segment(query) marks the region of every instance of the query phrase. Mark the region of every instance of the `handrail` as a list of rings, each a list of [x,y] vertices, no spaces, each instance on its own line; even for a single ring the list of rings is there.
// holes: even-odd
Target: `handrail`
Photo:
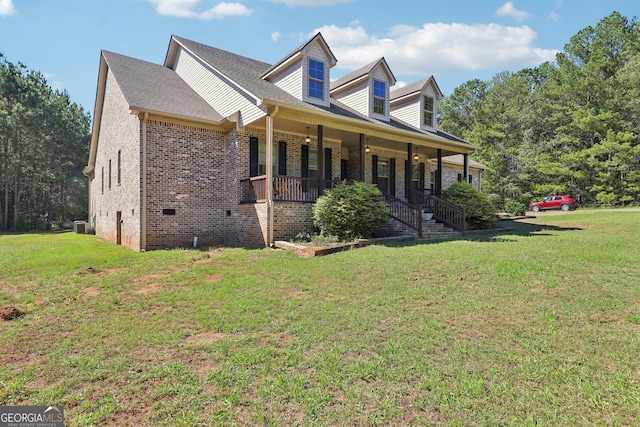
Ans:
[[[318,190],[317,179],[305,177],[296,177],[277,175],[273,177],[273,201],[303,202],[316,202],[319,193]],[[266,175],[261,175],[240,181],[240,203],[262,203],[266,201]],[[324,180],[325,189],[333,188],[336,182]]]
[[[466,232],[466,228],[465,209],[461,207],[457,206],[435,196],[428,196],[425,201],[426,201],[425,208],[426,212],[430,212],[433,213],[433,218],[465,234]]]
[[[406,202],[388,194],[383,195],[388,208],[388,212],[391,217],[417,231],[422,238],[422,211],[433,213],[433,218],[456,230],[466,233],[465,210],[431,194],[429,190],[412,190],[411,196],[416,203],[412,204]],[[278,175],[273,177],[274,183],[274,201],[300,202],[312,203],[316,201],[318,197],[317,179]],[[240,203],[266,203],[266,175],[240,180]],[[336,184],[332,181],[325,181],[325,188],[331,188]]]
[[[384,199],[387,206],[389,215],[396,220],[417,231],[419,237],[422,237],[422,210],[389,194],[384,194]]]

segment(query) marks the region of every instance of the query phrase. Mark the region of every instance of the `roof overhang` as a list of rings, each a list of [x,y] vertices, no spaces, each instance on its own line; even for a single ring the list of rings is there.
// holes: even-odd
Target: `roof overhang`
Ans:
[[[94,173],[97,149],[97,142],[100,131],[102,113],[105,91],[108,68],[105,58],[101,52],[96,94],[96,99],[94,107],[94,111],[92,127],[91,142],[90,146],[88,163],[83,170],[83,174],[86,176],[90,176]]]
[[[272,100],[263,99],[261,105],[267,108],[278,107],[278,118],[284,118],[305,124],[312,123],[333,129],[364,134],[370,137],[375,137],[402,143],[410,143],[419,146],[445,150],[452,153],[467,154],[474,152],[480,148],[468,143],[454,141],[418,130],[414,131],[396,128],[386,125],[349,117],[339,116],[329,112],[298,107]]]

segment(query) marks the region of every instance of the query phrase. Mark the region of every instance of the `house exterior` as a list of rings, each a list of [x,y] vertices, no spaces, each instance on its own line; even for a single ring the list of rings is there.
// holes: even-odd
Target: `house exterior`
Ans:
[[[329,70],[338,62],[320,32],[275,64],[269,64],[176,36],[171,36],[164,64],[155,64],[107,51],[101,52],[90,154],[84,172],[89,178],[89,223],[98,236],[138,251],[191,245],[197,238],[198,244],[256,247],[269,246],[276,240],[289,239],[311,225],[311,205],[324,190],[345,179],[373,183],[400,203],[411,201],[416,193],[439,193],[443,183],[443,158],[459,155],[463,160],[462,173],[466,180],[469,174],[468,156],[476,147],[437,128],[437,100],[443,97],[433,77],[391,91],[396,80],[384,57],[332,83]]]
[[[463,155],[450,155],[442,158],[442,190],[446,189],[453,184],[457,182],[465,182],[465,159]],[[467,170],[466,181],[473,185],[477,191],[482,191],[482,173],[488,168],[484,165],[467,157]],[[431,189],[435,191],[434,181],[437,168],[437,160],[431,159]]]

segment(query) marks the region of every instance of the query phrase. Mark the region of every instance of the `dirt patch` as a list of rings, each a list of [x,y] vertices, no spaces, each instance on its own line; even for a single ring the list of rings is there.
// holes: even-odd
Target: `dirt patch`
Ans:
[[[286,289],[284,290],[283,291],[283,295],[300,299],[304,299],[308,298],[308,294],[304,290],[296,289]]]
[[[590,316],[590,320],[595,321],[601,323],[611,323],[616,322],[620,320],[618,316],[601,314],[594,314]]]
[[[94,274],[100,273],[101,271],[92,267],[87,267],[87,268],[76,273],[77,275]]]
[[[83,296],[84,297],[89,298],[93,298],[97,297],[101,295],[101,293],[98,289],[90,287],[89,288],[85,288],[80,291],[80,292]]]
[[[205,257],[194,262],[198,263],[204,263],[211,262],[217,257],[221,256],[224,252],[224,248],[218,248],[211,250],[205,254]]]
[[[223,277],[219,275],[211,275],[205,278],[205,280],[206,282],[213,283],[218,281]]]
[[[166,288],[165,287],[165,286],[161,284],[154,283],[147,287],[136,290],[134,293],[138,295],[148,295],[153,294]]]
[[[167,274],[149,274],[151,275],[146,275],[135,277],[133,280],[134,283],[149,283],[162,279],[169,277],[169,275]]]
[[[199,376],[203,376],[214,370],[218,369],[220,364],[218,361],[199,353],[184,350],[173,355],[173,359],[183,360],[192,372]],[[212,394],[216,392],[215,386],[211,385],[209,390]]]
[[[0,318],[3,320],[12,320],[19,317],[23,316],[25,313],[15,307],[11,306],[0,306]]]
[[[190,346],[194,346],[205,345],[222,340],[222,339],[226,338],[226,334],[218,332],[212,331],[202,333],[198,334],[188,337],[184,340],[184,344]]]

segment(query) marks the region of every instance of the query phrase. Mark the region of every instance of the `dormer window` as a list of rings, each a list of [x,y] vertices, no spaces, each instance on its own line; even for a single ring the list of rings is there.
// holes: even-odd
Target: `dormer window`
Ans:
[[[434,99],[429,96],[424,96],[423,107],[423,125],[429,127],[434,127]]]
[[[324,99],[324,63],[313,59],[309,59],[309,77],[308,96],[312,98],[320,99]]]
[[[373,95],[374,95],[373,100],[373,112],[381,115],[385,115],[386,93],[386,85],[383,81],[374,80]]]

